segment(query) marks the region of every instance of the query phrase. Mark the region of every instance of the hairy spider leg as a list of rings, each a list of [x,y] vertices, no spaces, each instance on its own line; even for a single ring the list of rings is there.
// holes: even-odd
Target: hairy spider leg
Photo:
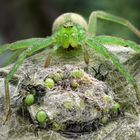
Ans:
[[[14,51],[14,52],[3,65],[3,67],[9,64],[10,64],[15,61],[18,57],[18,55],[26,49],[33,44],[34,44],[39,41],[43,40],[45,38],[30,38],[32,39],[27,39],[23,40],[8,44],[2,45],[0,47],[0,54],[1,54],[6,51],[8,50],[13,51]]]
[[[51,61],[52,56],[54,56],[54,54],[59,47],[61,46],[58,45],[57,45],[53,46],[53,47],[48,54],[48,56],[47,56],[44,64],[44,68],[48,67]]]
[[[26,49],[33,44],[34,44],[39,41],[43,41],[45,39],[43,38],[30,38],[32,39],[27,39],[23,40],[8,44],[1,45],[0,48],[0,54],[1,54],[6,51],[9,50],[14,51],[15,50],[22,49]]]
[[[96,35],[97,25],[97,18],[98,18],[110,21],[121,24],[121,25],[125,26],[129,29],[140,38],[140,31],[129,21],[123,18],[116,16],[113,15],[102,11],[95,11],[93,12],[92,12],[89,18],[88,28],[88,32],[91,36],[95,36]]]
[[[140,53],[140,46],[134,42],[129,40],[125,40],[121,38],[109,36],[102,35],[100,36],[95,36],[94,39],[95,41],[101,43],[99,44],[110,45],[116,45],[121,46],[128,47],[139,53]]]
[[[82,46],[84,55],[84,60],[87,65],[87,68],[89,63],[89,58],[88,49],[87,51],[86,47]]]
[[[98,68],[98,73],[100,73],[102,64],[100,64]]]
[[[41,41],[35,43],[35,44],[33,43],[31,47],[28,47],[28,49],[22,52],[19,56],[17,61],[9,73],[6,77],[5,82],[5,90],[6,104],[6,108],[3,118],[3,123],[4,125],[7,121],[10,113],[10,102],[9,87],[9,82],[12,78],[14,74],[15,74],[17,70],[24,61],[26,57],[31,55],[35,52],[42,49],[47,47],[54,43],[53,37],[49,37],[45,39],[44,39]]]
[[[89,46],[102,55],[107,59],[111,61],[121,74],[124,75],[124,76],[129,83],[132,84],[135,90],[137,99],[140,104],[140,92],[138,88],[135,80],[123,66],[119,61],[119,59],[113,54],[107,50],[104,46],[99,43],[88,37],[87,37],[85,41],[88,46]]]
[[[4,67],[14,62],[15,62],[18,57],[20,53],[24,51],[23,49],[19,49],[21,50],[16,50],[6,61],[5,63],[4,61],[3,67]]]

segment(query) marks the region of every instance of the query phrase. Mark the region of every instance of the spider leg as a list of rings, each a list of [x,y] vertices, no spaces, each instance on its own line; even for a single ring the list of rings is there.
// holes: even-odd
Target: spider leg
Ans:
[[[130,84],[132,84],[135,90],[137,99],[140,104],[140,92],[138,88],[135,80],[123,66],[119,61],[117,57],[106,49],[104,46],[90,38],[86,38],[85,43],[96,51],[102,55],[107,59],[111,61],[118,70],[126,79]]]
[[[4,67],[14,62],[15,60],[16,62],[16,58],[17,59],[19,54],[24,50],[22,49],[18,50],[17,50],[7,59],[9,60],[5,60],[7,61],[3,64],[3,68]]]
[[[107,77],[109,73],[108,71],[104,76],[104,80],[108,78]]]
[[[84,60],[88,67],[89,61],[89,55],[87,49],[84,49]]]
[[[129,40],[125,40],[121,38],[109,36],[102,35],[100,36],[95,36],[94,39],[95,41],[105,45],[119,45],[120,46],[129,47],[135,51],[139,53],[140,53],[140,46],[134,42]]]
[[[49,46],[50,45],[54,43],[53,38],[51,37],[50,37],[43,39],[43,40],[33,44],[32,45],[31,47],[28,47],[28,49],[22,52],[19,56],[17,61],[9,73],[6,77],[5,82],[5,90],[6,104],[6,108],[3,118],[3,123],[4,125],[7,121],[9,116],[10,110],[10,102],[9,87],[9,82],[12,78],[14,74],[15,74],[17,70],[23,62],[27,56],[33,55],[31,54],[33,53],[44,48]]]
[[[30,38],[32,39],[27,39],[23,40],[8,44],[2,45],[0,47],[0,54],[1,54],[5,51],[10,50],[25,49],[26,49],[33,44],[35,44],[37,42],[42,40],[43,42],[44,38]]]
[[[53,47],[49,53],[46,59],[44,64],[44,68],[48,67],[50,63],[52,57],[56,51],[56,50],[61,46],[57,45]]]
[[[97,70],[93,67],[91,68],[93,69],[95,73],[94,77],[99,80],[104,81],[105,81],[109,72],[107,72],[107,73],[103,75],[101,72],[101,66],[104,64],[100,64]]]
[[[132,23],[125,19],[117,16],[115,16],[111,14],[101,11],[95,11],[93,12],[92,12],[89,18],[88,32],[91,36],[95,36],[96,35],[97,23],[97,18],[98,18],[110,21],[121,24],[121,25],[125,26],[129,29],[135,34],[139,37],[140,37],[140,32]]]
[[[96,73],[100,73],[102,64],[100,64],[98,68],[98,72]]]
[[[92,68],[94,71],[96,76],[97,72],[98,73],[96,69],[93,67]]]
[[[85,44],[84,46],[83,44],[82,49],[84,56],[84,61],[86,65],[84,68],[84,71],[88,72],[89,70],[89,66],[88,68],[89,62],[89,58],[88,49],[87,51]]]
[[[44,68],[47,68],[49,66],[51,59],[51,55],[50,52],[46,58],[44,65]]]

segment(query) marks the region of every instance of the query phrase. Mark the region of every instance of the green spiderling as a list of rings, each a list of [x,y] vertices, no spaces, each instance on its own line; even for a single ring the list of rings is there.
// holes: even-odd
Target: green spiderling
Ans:
[[[35,100],[35,98],[33,94],[30,94],[26,96],[23,100],[23,101],[26,106],[30,106],[34,104]]]
[[[62,80],[64,76],[63,77],[63,73],[56,73],[54,74],[53,74],[52,78],[57,84],[57,82]]]
[[[45,78],[44,85],[49,89],[53,89],[55,84],[53,80],[54,79],[48,78],[46,80]]]
[[[48,118],[48,117],[45,111],[43,110],[41,110],[37,112],[36,116],[36,120],[41,124],[46,122]]]
[[[71,76],[74,78],[82,78],[84,75],[83,71],[79,70],[75,70],[71,71]]]

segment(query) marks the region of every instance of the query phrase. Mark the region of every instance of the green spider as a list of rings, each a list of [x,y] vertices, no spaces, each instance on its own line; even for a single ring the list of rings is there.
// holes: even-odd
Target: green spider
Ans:
[[[118,23],[127,27],[134,33],[139,37],[140,37],[140,31],[135,27],[127,20],[107,13],[102,11],[96,11],[91,13],[88,24],[87,23],[83,17],[78,14],[74,13],[67,13],[63,14],[56,19],[53,25],[52,31],[53,33],[50,37],[44,38],[34,38],[18,41],[14,43],[4,45],[0,46],[0,54],[7,50],[14,50],[15,54],[10,58],[11,60],[15,57],[17,53],[21,52],[21,50],[25,50],[18,56],[18,58],[15,64],[5,79],[5,87],[6,105],[6,109],[3,118],[3,124],[5,124],[8,119],[8,117],[10,113],[10,105],[9,84],[8,85],[10,79],[11,80],[13,76],[16,72],[17,70],[22,64],[26,58],[32,55],[36,52],[51,45],[56,47],[57,45],[57,48],[62,47],[60,48],[66,49],[80,47],[84,50],[84,55],[85,63],[87,64],[89,63],[89,59],[88,57],[86,48],[87,46],[92,48],[96,51],[102,55],[107,59],[110,60],[119,71],[126,79],[130,84],[132,84],[136,92],[136,96],[140,104],[140,93],[139,91],[135,80],[128,72],[119,61],[117,57],[115,56],[105,48],[103,44],[107,43],[110,44],[114,44],[124,46],[128,46],[137,52],[140,53],[140,47],[135,43],[131,41],[127,41],[120,38],[105,36],[95,36],[96,34],[97,18],[99,18],[107,20]]]

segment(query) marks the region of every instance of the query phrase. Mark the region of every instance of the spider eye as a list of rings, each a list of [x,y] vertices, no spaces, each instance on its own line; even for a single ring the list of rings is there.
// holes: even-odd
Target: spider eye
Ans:
[[[72,28],[73,27],[73,23],[70,21],[69,21],[63,24],[64,29],[65,28]]]
[[[70,25],[72,26],[67,25],[63,25],[64,28],[72,28],[74,26]]]

